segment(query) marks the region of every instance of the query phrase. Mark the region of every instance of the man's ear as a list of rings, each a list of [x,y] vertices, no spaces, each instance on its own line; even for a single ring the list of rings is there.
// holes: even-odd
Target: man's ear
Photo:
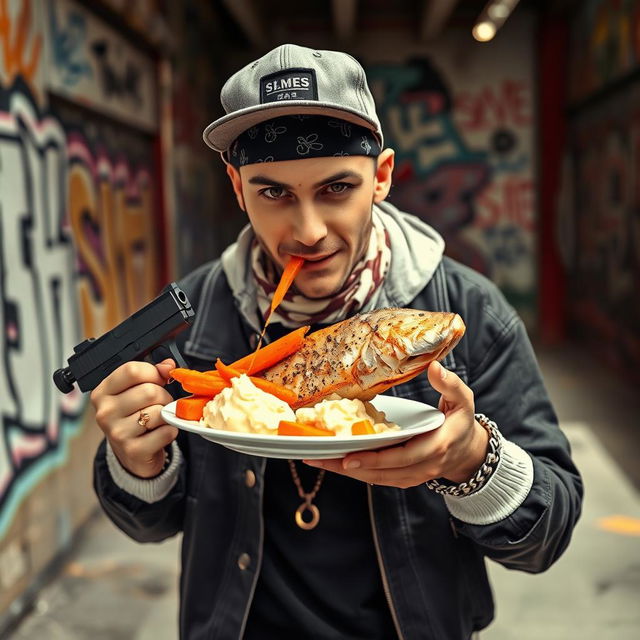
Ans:
[[[392,183],[392,177],[394,165],[394,160],[395,152],[391,149],[386,148],[380,153],[377,159],[377,165],[374,181],[374,203],[379,203],[385,200],[390,190]]]
[[[229,177],[240,208],[246,213],[246,209],[242,189],[242,184],[240,174],[238,170],[233,166],[231,164],[227,164],[227,174]]]

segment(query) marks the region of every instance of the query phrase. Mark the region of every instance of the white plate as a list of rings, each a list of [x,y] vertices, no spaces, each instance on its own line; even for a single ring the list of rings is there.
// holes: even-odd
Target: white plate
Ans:
[[[351,452],[390,446],[439,427],[444,422],[444,415],[437,408],[415,401],[392,396],[378,395],[371,402],[377,409],[385,412],[388,421],[394,422],[401,427],[400,431],[394,430],[378,434],[355,436],[288,436],[242,433],[203,427],[198,422],[177,418],[175,414],[175,401],[162,408],[162,416],[165,422],[184,430],[198,434],[204,438],[238,452],[250,455],[275,458],[294,459],[307,459],[340,458]]]

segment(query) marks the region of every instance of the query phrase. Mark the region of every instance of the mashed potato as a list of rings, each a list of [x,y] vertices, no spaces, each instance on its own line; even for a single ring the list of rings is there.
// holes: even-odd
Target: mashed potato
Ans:
[[[276,397],[257,388],[251,381],[248,376],[243,374],[231,380],[232,386],[224,389],[204,406],[202,422],[207,427],[232,431],[262,434],[277,434],[278,425],[281,420],[295,420],[295,414],[288,404]]]
[[[308,423],[334,431],[339,436],[351,436],[351,426],[356,422],[370,419],[376,433],[400,428],[396,424],[387,422],[384,413],[379,411],[370,403],[355,399],[346,399],[334,394],[311,407],[301,408],[296,411],[296,417],[298,421]]]
[[[358,421],[369,420],[373,423],[375,432],[380,433],[385,431],[399,429],[398,425],[386,421],[385,413],[376,410],[372,403],[340,398],[336,393],[311,407],[300,408],[295,412],[283,401],[257,388],[245,374],[232,379],[232,386],[224,389],[204,407],[202,422],[203,426],[218,429],[249,433],[277,435],[278,423],[283,420],[304,422],[335,431],[338,436],[351,436],[351,426]]]

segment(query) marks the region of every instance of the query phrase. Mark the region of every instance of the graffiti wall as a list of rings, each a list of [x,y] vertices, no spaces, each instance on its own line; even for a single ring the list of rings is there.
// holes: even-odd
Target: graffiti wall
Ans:
[[[79,303],[82,314],[84,334],[94,336],[99,335],[138,309],[158,292],[160,286],[158,256],[160,221],[157,214],[157,180],[154,174],[153,145],[151,139],[107,121],[94,119],[89,123],[83,111],[52,98],[52,104],[65,129],[68,159],[68,208],[69,224],[75,241]]]
[[[596,353],[633,379],[640,380],[640,251],[640,83],[637,79],[605,94],[601,94],[572,112],[569,128],[569,143],[565,165],[560,232],[560,245],[568,274],[570,314],[573,328],[587,338]],[[582,43],[585,37],[603,51],[631,53],[621,24],[638,24],[638,3],[590,2],[576,21],[573,43]],[[583,29],[590,23],[592,31],[587,38]],[[637,71],[639,62],[636,54],[634,65]],[[599,90],[599,85],[586,85]],[[631,4],[637,5],[633,14]]]
[[[45,3],[48,25],[50,63],[47,83],[50,90],[108,115],[123,119],[129,124],[151,132],[157,128],[157,107],[154,62],[149,56],[135,49],[122,37],[74,0],[58,0]]]
[[[382,120],[387,144],[396,150],[396,174],[390,199],[401,208],[422,218],[438,229],[446,239],[446,253],[494,279],[531,327],[535,327],[536,251],[535,153],[533,143],[533,35],[526,11],[519,19],[513,18],[495,43],[472,45],[460,42],[454,37],[444,43],[419,52],[401,42],[363,49],[362,54]],[[460,50],[473,52],[460,59]]]
[[[588,0],[581,3],[573,21],[570,63],[571,69],[569,85],[570,101],[574,103],[589,97],[596,91],[603,88],[637,69],[640,64],[640,4],[635,0]]]
[[[41,0],[0,0],[0,313],[2,317],[0,395],[0,614],[70,540],[73,532],[95,505],[91,484],[91,460],[99,435],[88,414],[87,400],[77,390],[65,396],[52,385],[52,372],[63,365],[83,337],[100,335],[155,295],[159,289],[157,189],[153,158],[154,142],[150,134],[155,121],[143,104],[155,105],[153,65],[136,51],[102,26],[84,9],[69,2],[52,3]],[[124,60],[140,62],[134,71]],[[93,109],[99,101],[105,108]]]

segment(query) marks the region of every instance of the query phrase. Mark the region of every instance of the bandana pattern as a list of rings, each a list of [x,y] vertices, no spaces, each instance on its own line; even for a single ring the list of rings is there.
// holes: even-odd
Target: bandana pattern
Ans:
[[[228,161],[236,168],[249,164],[319,157],[360,155],[376,158],[380,152],[380,146],[373,132],[361,126],[342,120],[325,116],[296,115],[283,116],[258,124],[241,134],[232,144],[228,153]]]
[[[357,312],[367,304],[383,282],[391,261],[390,239],[388,233],[380,221],[373,215],[373,225],[367,250],[347,279],[341,291],[326,298],[309,299],[289,291],[282,302],[272,315],[271,321],[280,323],[287,327],[295,327],[306,324],[328,324],[338,322]],[[273,264],[255,240],[251,250],[251,260],[253,273],[257,284],[258,307],[264,321],[268,314],[272,297],[278,282],[278,274]]]

